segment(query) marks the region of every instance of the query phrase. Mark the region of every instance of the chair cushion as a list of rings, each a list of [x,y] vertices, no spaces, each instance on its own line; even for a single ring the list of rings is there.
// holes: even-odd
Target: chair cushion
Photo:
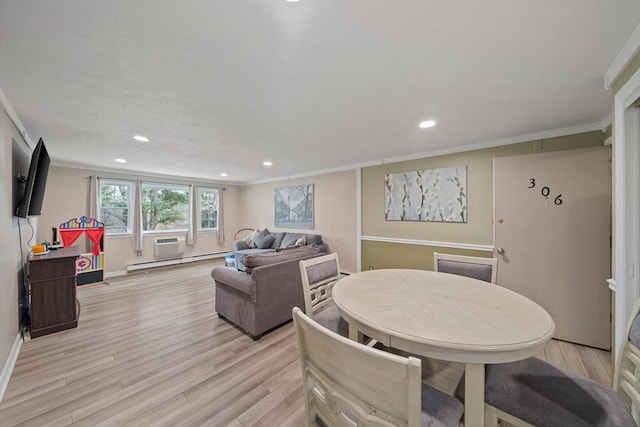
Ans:
[[[457,426],[462,417],[464,409],[463,404],[452,396],[442,392],[423,383],[422,388],[422,427],[429,427]]]
[[[492,269],[491,265],[471,263],[465,262],[440,259],[438,262],[438,271],[441,272],[454,274],[473,278],[491,283]]]
[[[534,425],[542,427],[573,426],[636,426],[625,404],[611,388],[550,364],[538,358],[532,357],[521,361],[486,366],[485,401],[489,404]]]
[[[321,311],[315,314],[313,318],[316,322],[330,330],[344,337],[349,337],[349,327],[348,323],[340,314],[339,310],[335,304],[329,304]]]

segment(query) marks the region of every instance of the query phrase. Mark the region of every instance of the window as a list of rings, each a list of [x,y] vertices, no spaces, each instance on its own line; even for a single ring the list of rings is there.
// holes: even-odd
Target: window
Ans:
[[[185,185],[166,184],[156,183],[142,183],[142,196],[141,200],[142,216],[142,228],[144,232],[161,231],[186,231],[189,226],[189,186]]]
[[[199,200],[199,230],[217,230],[218,226],[218,189],[210,188],[198,188]]]
[[[107,235],[126,234],[132,234],[132,220],[132,200],[133,187],[132,182],[127,181],[107,180],[99,179],[99,218],[105,225],[105,232]]]

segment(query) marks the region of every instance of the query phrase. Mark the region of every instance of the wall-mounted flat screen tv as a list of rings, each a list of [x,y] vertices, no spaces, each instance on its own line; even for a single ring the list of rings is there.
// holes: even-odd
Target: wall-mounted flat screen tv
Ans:
[[[49,156],[42,138],[40,138],[32,154],[28,174],[24,180],[25,186],[22,198],[16,209],[16,216],[24,218],[41,214],[50,160]]]

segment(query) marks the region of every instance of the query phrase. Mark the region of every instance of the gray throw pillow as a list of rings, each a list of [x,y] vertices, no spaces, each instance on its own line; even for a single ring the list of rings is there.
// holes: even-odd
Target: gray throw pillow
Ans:
[[[271,234],[267,228],[263,230],[252,239],[254,243],[258,249],[264,249],[269,248],[275,239]]]
[[[296,241],[304,235],[305,234],[299,233],[291,233],[287,232],[287,233],[284,237],[280,245],[280,247],[285,247],[294,246]]]

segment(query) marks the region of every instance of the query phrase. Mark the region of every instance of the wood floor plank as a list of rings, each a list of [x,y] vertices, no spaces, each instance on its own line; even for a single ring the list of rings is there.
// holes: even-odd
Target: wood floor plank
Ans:
[[[274,426],[289,427],[304,425],[304,408],[301,373],[293,324],[289,322],[255,342],[235,326],[218,317],[215,311],[215,291],[210,274],[212,267],[223,263],[207,261],[178,267],[158,269],[115,278],[108,284],[77,288],[81,311],[78,327],[24,342],[3,400],[0,404],[0,426],[87,426],[91,425],[128,426],[197,426],[204,425],[242,427]],[[612,370],[609,352],[552,340],[538,356],[605,384],[610,384]],[[465,368],[460,364],[423,358],[423,381],[452,394]]]

